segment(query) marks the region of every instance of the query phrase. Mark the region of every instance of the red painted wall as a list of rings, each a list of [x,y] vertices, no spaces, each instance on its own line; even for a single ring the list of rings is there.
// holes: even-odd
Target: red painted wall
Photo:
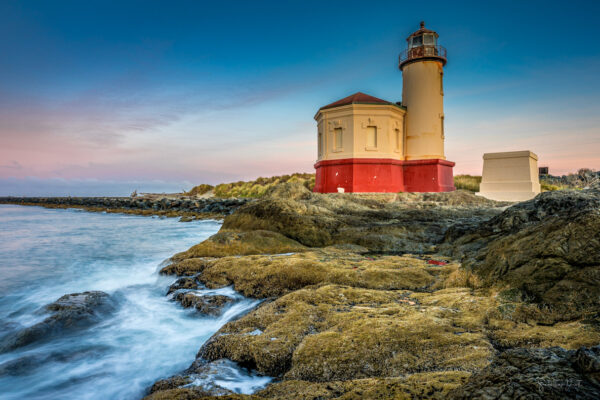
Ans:
[[[338,188],[343,188],[345,192],[400,192],[404,191],[419,192],[438,192],[454,190],[452,167],[455,163],[444,160],[424,160],[402,161],[390,159],[371,159],[352,158],[348,159],[319,161],[315,164],[316,172],[316,182],[314,192],[333,193],[338,192]]]
[[[404,170],[405,192],[443,192],[455,190],[453,179],[453,170],[454,162],[438,159],[430,160],[416,160],[404,161]]]

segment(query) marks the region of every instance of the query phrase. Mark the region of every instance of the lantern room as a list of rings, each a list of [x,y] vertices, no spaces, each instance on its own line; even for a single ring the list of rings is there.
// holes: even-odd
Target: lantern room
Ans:
[[[407,42],[407,48],[400,56],[400,69],[402,70],[404,65],[405,65],[416,60],[428,59],[441,61],[443,67],[446,63],[446,49],[438,44],[439,35],[434,31],[425,28],[425,24],[422,20],[420,24],[420,29],[411,34],[406,40]]]

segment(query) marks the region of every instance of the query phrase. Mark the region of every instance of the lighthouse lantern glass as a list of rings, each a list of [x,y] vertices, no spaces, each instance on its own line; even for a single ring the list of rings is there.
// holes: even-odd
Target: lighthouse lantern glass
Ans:
[[[412,39],[412,48],[422,46],[422,36],[414,36]]]
[[[432,34],[425,34],[424,37],[424,44],[427,45],[435,45],[435,36]]]

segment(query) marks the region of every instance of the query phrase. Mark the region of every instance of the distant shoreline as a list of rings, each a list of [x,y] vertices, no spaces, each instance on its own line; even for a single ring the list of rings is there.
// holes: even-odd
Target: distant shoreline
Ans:
[[[8,196],[0,197],[0,204],[8,204],[28,206],[37,206],[62,209],[71,208],[77,208],[92,212],[120,213],[147,216],[180,217],[182,221],[188,221],[200,219],[221,219],[230,214],[236,209],[250,201],[249,199],[230,198],[226,199],[214,198],[192,198],[184,196],[175,197],[171,195],[150,195],[137,197],[22,197]]]

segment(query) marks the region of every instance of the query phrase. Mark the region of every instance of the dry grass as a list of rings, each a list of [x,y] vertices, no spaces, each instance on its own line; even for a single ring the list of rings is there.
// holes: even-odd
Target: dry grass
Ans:
[[[542,179],[540,182],[542,192],[551,191],[573,189],[569,187],[564,185],[558,185],[545,182]]]
[[[455,175],[454,178],[454,184],[457,190],[467,190],[473,192],[479,192],[480,188],[480,185],[482,178],[481,176],[463,175]]]

